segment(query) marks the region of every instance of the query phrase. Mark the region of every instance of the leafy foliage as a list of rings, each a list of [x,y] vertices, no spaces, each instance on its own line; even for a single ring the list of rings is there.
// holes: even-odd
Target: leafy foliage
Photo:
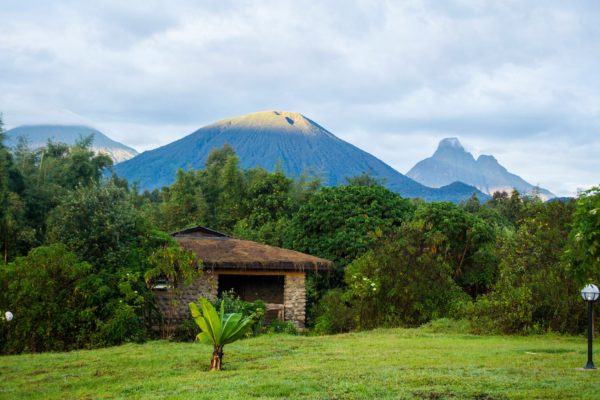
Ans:
[[[600,279],[600,186],[595,187],[582,193],[577,200],[573,220],[573,225],[569,240],[569,245],[565,257],[568,264],[568,270],[580,286],[590,282],[598,282]]]
[[[25,257],[19,257],[0,270],[0,308],[11,310],[16,317],[11,323],[0,325],[1,339],[0,344],[2,353],[9,353],[47,351],[63,351],[90,345],[89,337],[95,334],[98,322],[93,312],[93,301],[89,295],[98,289],[96,280],[90,278],[91,264],[81,261],[62,244],[36,248]]]
[[[148,233],[148,227],[128,201],[126,191],[111,184],[104,186],[80,186],[67,194],[49,216],[48,221],[48,239],[52,242],[63,242],[80,257],[91,262],[98,269],[109,270],[113,271],[117,269],[128,246],[142,235]]]
[[[222,370],[223,347],[227,344],[232,343],[241,338],[251,326],[253,322],[253,316],[243,317],[241,313],[231,313],[225,314],[224,303],[222,301],[219,314],[207,299],[200,298],[200,310],[194,302],[189,304],[190,311],[194,320],[202,331],[197,335],[197,339],[202,342],[213,345],[213,355],[210,368],[212,370]]]
[[[443,262],[448,264],[452,271],[452,277],[463,289],[473,297],[486,292],[491,285],[495,278],[497,262],[494,252],[494,245],[496,237],[496,231],[494,225],[473,214],[466,212],[452,203],[425,203],[418,206],[412,221],[423,225],[422,230],[423,239],[432,241],[431,253],[440,255]]]
[[[599,279],[600,188],[594,188],[581,194],[575,205],[568,202],[543,202],[516,193],[497,193],[487,204],[474,197],[460,205],[404,199],[382,187],[380,182],[365,174],[348,179],[349,185],[322,189],[319,180],[305,175],[293,181],[278,169],[271,173],[261,168],[243,169],[230,145],[213,151],[203,170],[180,170],[173,186],[139,194],[135,184],[130,188],[126,180],[106,174],[111,161],[90,151],[91,139],[83,138],[74,147],[51,142],[43,149],[31,151],[23,140],[12,153],[3,145],[4,135],[0,122],[0,309],[14,307],[17,324],[0,327],[1,352],[35,351],[101,346],[156,337],[152,329],[162,321],[162,337],[197,335],[193,319],[179,327],[165,315],[159,316],[150,287],[157,278],[165,278],[173,284],[172,299],[175,307],[177,290],[199,275],[198,263],[165,233],[200,224],[244,238],[301,251],[336,261],[336,271],[307,275],[308,323],[320,334],[383,326],[416,325],[442,317],[449,318],[466,316],[476,332],[524,333],[545,331],[582,332],[584,317],[577,291],[582,283]],[[249,303],[225,293],[220,304],[226,314],[241,314],[240,321],[252,320],[244,335],[268,331],[293,331],[284,323],[276,322],[269,328],[263,327],[264,303]],[[57,299],[75,298],[77,303],[66,301],[65,315],[58,315]],[[24,311],[13,304],[15,298],[32,309]]]
[[[167,231],[173,231],[184,228],[203,224],[206,218],[207,210],[207,204],[202,191],[199,181],[200,177],[196,171],[183,171],[181,169],[177,171],[175,182],[169,187],[165,188],[162,192],[163,198],[158,207],[154,221]]]
[[[318,303],[315,310],[316,315],[314,329],[316,334],[328,334],[346,332],[350,331],[355,328],[356,324],[353,313],[353,310],[345,299],[345,291],[339,288],[335,288],[327,291],[322,297]]]
[[[355,314],[357,327],[364,329],[380,326],[418,325],[433,319],[452,316],[458,305],[469,298],[454,281],[452,275],[452,267],[446,258],[446,254],[437,250],[444,247],[446,238],[438,232],[431,233],[425,221],[416,219],[403,225],[392,240],[384,242],[380,247],[367,253],[349,265],[346,271],[346,282],[348,286],[346,297],[350,303]]]
[[[583,328],[584,312],[578,293],[579,289],[575,281],[569,277],[561,260],[568,238],[573,211],[573,204],[557,202],[545,203],[533,202],[528,205],[516,233],[504,234],[499,242],[500,268],[499,277],[491,292],[479,298],[475,304],[467,308],[467,314],[478,332],[524,333],[550,330],[564,332],[576,332]]]
[[[413,207],[409,201],[377,184],[367,186],[343,186],[323,188],[319,191],[295,213],[288,234],[286,245],[292,248],[335,261],[339,267],[343,267],[365,252],[377,241],[392,231],[411,215]]]
[[[169,286],[169,290],[165,291],[168,297],[169,308],[163,311],[160,319],[161,339],[172,339],[177,329],[178,322],[177,315],[177,311],[179,303],[178,298],[183,288],[202,275],[201,263],[193,252],[187,251],[182,248],[171,241],[169,244],[161,247],[152,252],[148,258],[148,263],[150,268],[146,270],[144,277],[146,284],[151,288],[154,283],[160,280]]]
[[[263,300],[247,301],[242,300],[233,290],[231,291],[225,291],[211,303],[216,309],[222,304],[226,313],[241,313],[243,318],[251,317],[253,322],[250,328],[246,333],[248,335],[257,335],[262,331],[264,320],[266,313],[266,305]]]

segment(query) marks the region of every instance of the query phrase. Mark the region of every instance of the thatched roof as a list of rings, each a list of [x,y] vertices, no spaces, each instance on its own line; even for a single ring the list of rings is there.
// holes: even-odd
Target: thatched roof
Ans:
[[[295,251],[244,240],[235,239],[225,236],[204,236],[205,231],[195,232],[180,232],[173,234],[174,238],[182,247],[195,253],[206,267],[225,269],[256,270],[290,270],[294,271],[321,270],[329,269],[334,264],[330,261]]]

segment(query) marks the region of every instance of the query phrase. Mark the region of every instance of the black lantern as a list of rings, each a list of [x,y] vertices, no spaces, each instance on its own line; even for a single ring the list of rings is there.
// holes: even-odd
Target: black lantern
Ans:
[[[592,284],[587,284],[581,291],[581,295],[584,300],[588,302],[588,360],[585,369],[596,369],[592,359],[592,348],[593,326],[593,302],[597,300],[600,296],[600,291],[596,285]]]

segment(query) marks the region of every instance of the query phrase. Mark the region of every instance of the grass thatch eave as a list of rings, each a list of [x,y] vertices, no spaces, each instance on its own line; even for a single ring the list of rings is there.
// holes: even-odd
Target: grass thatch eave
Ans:
[[[195,253],[205,266],[217,269],[262,270],[301,271],[328,270],[334,266],[331,261],[316,257],[292,250],[266,245],[250,241],[230,238],[222,238],[179,236],[175,236],[175,240],[184,248]]]

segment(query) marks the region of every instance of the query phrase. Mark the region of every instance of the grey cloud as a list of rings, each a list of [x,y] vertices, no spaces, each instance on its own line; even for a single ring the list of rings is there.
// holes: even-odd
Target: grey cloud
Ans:
[[[177,139],[202,125],[224,117],[273,108],[301,111],[339,136],[371,152],[402,171],[434,150],[436,139],[459,134],[498,155],[512,148],[510,140],[527,147],[545,134],[575,148],[582,143],[597,144],[600,121],[599,65],[600,27],[594,19],[600,9],[598,2],[440,1],[393,2],[337,1],[301,3],[290,1],[105,1],[101,4],[64,0],[48,2],[20,1],[3,4],[3,33],[0,39],[0,104],[8,127],[23,123],[83,121],[110,130],[114,137],[143,150]],[[535,159],[546,166],[548,158],[561,159],[561,169],[586,178],[588,186],[598,183],[600,165],[592,150],[578,149],[576,163],[549,147],[546,159]],[[515,172],[526,176],[532,170],[552,189],[565,186],[549,168],[536,169],[533,162],[515,163]],[[516,145],[506,160],[522,156]],[[574,194],[575,186],[563,190]]]

